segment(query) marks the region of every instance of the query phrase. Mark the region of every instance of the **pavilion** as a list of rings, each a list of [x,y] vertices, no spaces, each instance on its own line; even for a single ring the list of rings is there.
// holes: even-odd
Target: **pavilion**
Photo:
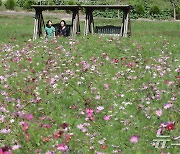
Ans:
[[[119,36],[124,37],[130,36],[131,34],[130,14],[131,6],[129,5],[32,5],[32,6],[35,10],[34,32],[33,36],[33,40],[35,40],[39,35],[39,38],[42,34],[42,27],[45,27],[45,25],[42,12],[46,10],[68,10],[72,11],[72,37],[74,37],[77,35],[76,34],[80,33],[80,27],[79,10],[85,9],[86,15],[85,19],[84,34],[85,36],[89,34],[87,33],[94,33],[94,26],[93,11],[96,10],[114,9],[123,11],[123,16],[122,21],[120,27]],[[111,28],[113,28],[112,25]]]

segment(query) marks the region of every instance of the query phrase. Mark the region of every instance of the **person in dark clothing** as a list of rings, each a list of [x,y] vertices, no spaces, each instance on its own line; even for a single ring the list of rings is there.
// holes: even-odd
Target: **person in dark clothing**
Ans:
[[[70,33],[66,23],[63,19],[62,21],[61,19],[60,26],[57,31],[57,35],[61,36],[65,36],[65,37],[69,36],[69,32]]]

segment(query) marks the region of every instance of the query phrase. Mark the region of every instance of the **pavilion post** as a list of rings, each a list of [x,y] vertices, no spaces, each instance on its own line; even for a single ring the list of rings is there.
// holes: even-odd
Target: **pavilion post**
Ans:
[[[73,10],[72,21],[72,37],[75,38],[76,34],[79,33],[80,33],[80,24],[79,15],[79,11],[77,10]]]
[[[88,13],[86,12],[85,25],[84,29],[85,28],[84,33],[85,37],[88,33],[89,29],[88,25],[89,25],[88,21],[89,23],[88,17],[89,19]]]
[[[130,15],[130,11],[129,9],[128,16],[128,36],[131,36],[131,24]]]
[[[121,29],[120,36],[122,37],[126,37],[131,34],[130,18],[130,12],[129,14],[130,10],[123,10],[123,16]]]
[[[42,11],[36,10],[35,14],[34,29],[33,40],[36,40],[37,39],[37,35],[39,35],[39,38],[42,33],[42,24],[44,24],[43,16],[42,15]]]
[[[77,25],[76,23],[77,29],[77,34],[80,34],[80,24],[79,11],[77,13]]]
[[[93,12],[92,14],[93,10],[91,9],[86,9],[86,14],[85,25],[84,34],[85,36],[89,34],[87,33],[92,33],[93,35],[94,31],[94,25]]]
[[[35,11],[35,15],[34,28],[33,40],[36,40],[37,36],[38,26],[38,17],[39,19],[38,15],[38,11],[36,9]]]
[[[39,15],[38,26],[38,31],[39,37],[43,34],[42,30],[42,26],[44,23],[43,19],[42,10]]]
[[[94,23],[93,14],[91,10],[90,15],[90,33],[94,34]]]

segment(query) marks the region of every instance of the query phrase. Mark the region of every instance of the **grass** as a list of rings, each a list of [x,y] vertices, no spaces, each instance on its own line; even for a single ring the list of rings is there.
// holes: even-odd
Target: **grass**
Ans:
[[[171,143],[178,143],[178,140],[173,140],[179,136],[179,87],[180,83],[179,76],[179,52],[180,46],[179,42],[180,30],[180,26],[178,22],[146,22],[132,21],[132,37],[119,39],[111,37],[95,35],[86,37],[78,36],[76,40],[72,40],[68,38],[61,38],[47,41],[40,39],[34,42],[28,39],[32,38],[33,26],[33,18],[27,17],[23,18],[19,17],[0,16],[0,20],[3,25],[0,30],[1,53],[0,74],[0,101],[0,121],[1,125],[0,132],[0,151],[13,151],[13,153],[44,153],[48,152],[63,153],[96,153],[100,152],[105,153],[138,153],[175,153],[179,152],[179,146],[171,146]],[[170,140],[167,144],[168,148],[156,148],[153,145],[153,139],[157,139],[156,134],[159,129],[161,135],[170,135]],[[111,22],[111,24],[118,24],[116,20],[107,20],[99,19],[96,24],[101,25]],[[51,19],[55,21],[58,19]]]

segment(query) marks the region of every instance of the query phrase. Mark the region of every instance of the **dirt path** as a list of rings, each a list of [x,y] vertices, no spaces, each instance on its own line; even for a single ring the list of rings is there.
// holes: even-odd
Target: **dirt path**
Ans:
[[[43,14],[44,17],[49,17],[49,16],[57,18],[60,18],[66,20],[70,20],[72,19],[72,15],[70,14],[60,13],[56,13],[44,11]],[[4,16],[8,15],[8,16],[12,15],[15,16],[13,15],[18,16],[28,16],[33,17],[35,16],[35,12],[23,12],[9,11],[0,11],[0,15],[4,15]],[[80,19],[83,20],[85,20],[85,16],[84,15],[80,15]]]

